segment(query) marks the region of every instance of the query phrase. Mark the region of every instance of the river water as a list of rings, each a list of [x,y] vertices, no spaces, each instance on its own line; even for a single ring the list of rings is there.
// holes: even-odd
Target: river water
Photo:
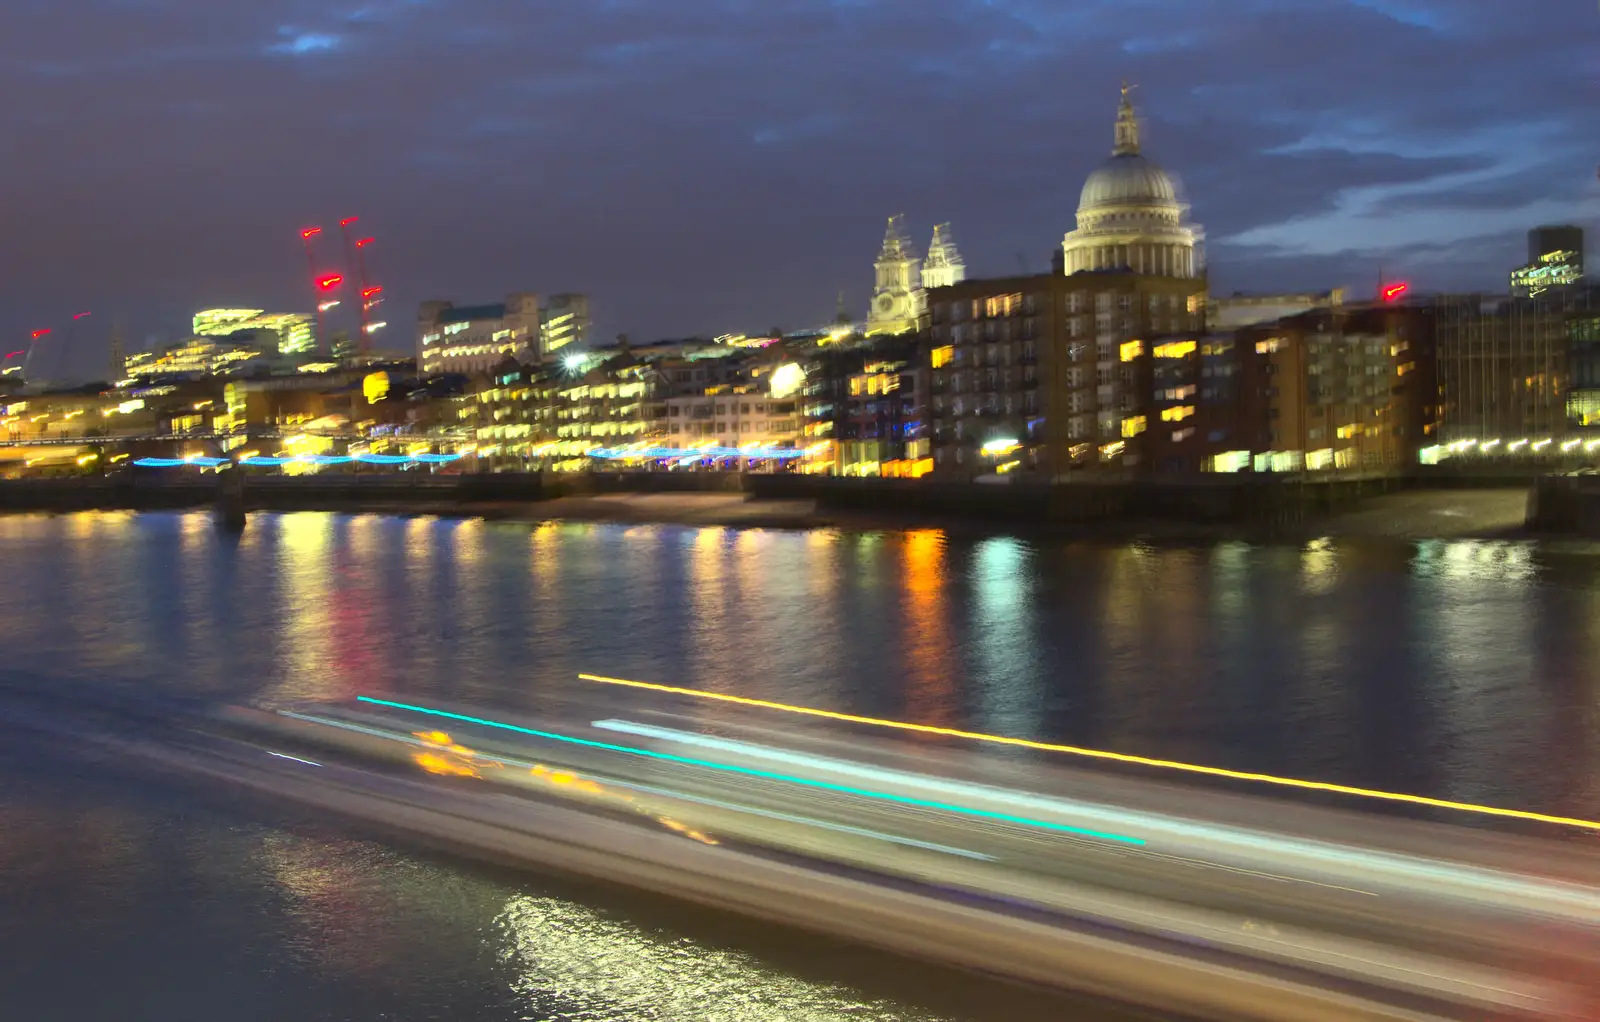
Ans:
[[[1162,757],[1593,818],[1600,813],[1596,714],[1600,696],[1600,556],[1527,542],[1315,543],[1305,546],[1110,546],[940,534],[747,531],[674,527],[511,523],[309,513],[254,516],[243,538],[219,536],[206,514],[0,517],[0,603],[6,675],[87,695],[109,689],[227,698],[392,695],[533,710],[579,687],[578,672],[606,674]],[[345,832],[336,822],[228,800],[12,734],[0,749],[0,998],[21,1018],[494,1020],[660,1022],[868,1019],[966,1022],[1063,1016],[1048,999],[648,900],[420,854]],[[1074,1006],[1070,1017],[1111,1018],[1113,1013]]]

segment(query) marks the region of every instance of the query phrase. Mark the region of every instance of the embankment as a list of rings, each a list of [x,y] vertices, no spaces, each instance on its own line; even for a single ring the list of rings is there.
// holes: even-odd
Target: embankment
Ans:
[[[1522,527],[1528,492],[1497,479],[1498,489],[1376,476],[1304,479],[1243,475],[1172,479],[1049,483],[878,479],[722,473],[459,474],[394,472],[243,476],[242,505],[248,510],[412,513],[534,520],[556,519],[794,528],[825,526],[884,529],[933,526],[991,531],[1046,532],[1083,537],[1296,538],[1330,535],[1369,535],[1414,538],[1509,535]],[[98,478],[0,480],[0,511],[148,510],[211,507],[219,497],[218,476],[150,471]],[[1555,496],[1539,502],[1542,528],[1570,532],[1572,500],[1558,487]]]

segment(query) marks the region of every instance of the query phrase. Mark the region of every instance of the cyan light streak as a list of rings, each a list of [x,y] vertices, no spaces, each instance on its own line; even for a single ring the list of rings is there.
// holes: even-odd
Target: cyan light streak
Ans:
[[[587,455],[593,458],[612,460],[636,459],[701,458],[726,459],[730,458],[775,459],[781,460],[802,457],[805,451],[793,448],[765,447],[738,448],[732,447],[682,448],[650,447],[633,449],[623,448],[619,449],[601,448],[590,450]]]
[[[253,455],[238,459],[237,465],[254,467],[279,467],[292,464],[323,466],[357,463],[379,465],[436,464],[453,462],[464,456],[457,454],[424,453],[413,455],[386,455],[363,453],[355,455],[337,455],[305,454],[293,456],[275,456]],[[194,456],[180,459],[147,457],[132,461],[133,465],[145,468],[215,467],[229,463],[231,459],[206,456]]]
[[[508,723],[431,708],[359,695],[356,701],[498,729],[564,743],[616,752],[661,761],[706,768],[723,772],[775,781],[897,804],[942,811],[982,819],[1011,823],[1088,838],[1142,847],[1147,843],[1140,838],[1076,827],[1052,822],[815,780],[785,774],[585,739],[522,727]]]

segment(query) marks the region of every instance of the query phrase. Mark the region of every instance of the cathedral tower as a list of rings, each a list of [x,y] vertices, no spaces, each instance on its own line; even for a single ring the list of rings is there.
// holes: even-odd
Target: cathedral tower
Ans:
[[[892,335],[915,331],[923,297],[920,263],[913,244],[901,232],[902,216],[897,215],[889,218],[882,247],[875,263],[876,276],[872,300],[867,319],[866,335]]]
[[[927,258],[923,261],[922,282],[924,288],[950,286],[965,279],[965,265],[951,234],[949,223],[935,225]]]

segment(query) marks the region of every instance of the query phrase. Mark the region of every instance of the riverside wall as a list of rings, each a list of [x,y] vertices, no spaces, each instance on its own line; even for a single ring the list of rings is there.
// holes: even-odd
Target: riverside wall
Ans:
[[[1527,517],[1527,526],[1532,532],[1590,538],[1600,538],[1600,475],[1550,475],[1539,479],[1529,493]]]
[[[487,507],[521,507],[536,515],[539,504],[553,500],[629,494],[717,493],[749,501],[805,501],[824,513],[867,515],[883,519],[957,518],[1013,524],[1072,525],[1143,520],[1212,525],[1292,526],[1322,515],[1351,509],[1367,498],[1398,489],[1404,482],[1394,477],[1348,477],[1308,480],[1253,476],[1202,476],[1186,479],[1035,483],[1020,479],[1001,483],[725,473],[443,474],[398,472],[361,474],[331,473],[304,476],[248,475],[225,496],[251,510],[379,510],[474,514]],[[223,496],[219,476],[155,471],[101,477],[0,479],[0,511],[154,510],[211,507]]]

